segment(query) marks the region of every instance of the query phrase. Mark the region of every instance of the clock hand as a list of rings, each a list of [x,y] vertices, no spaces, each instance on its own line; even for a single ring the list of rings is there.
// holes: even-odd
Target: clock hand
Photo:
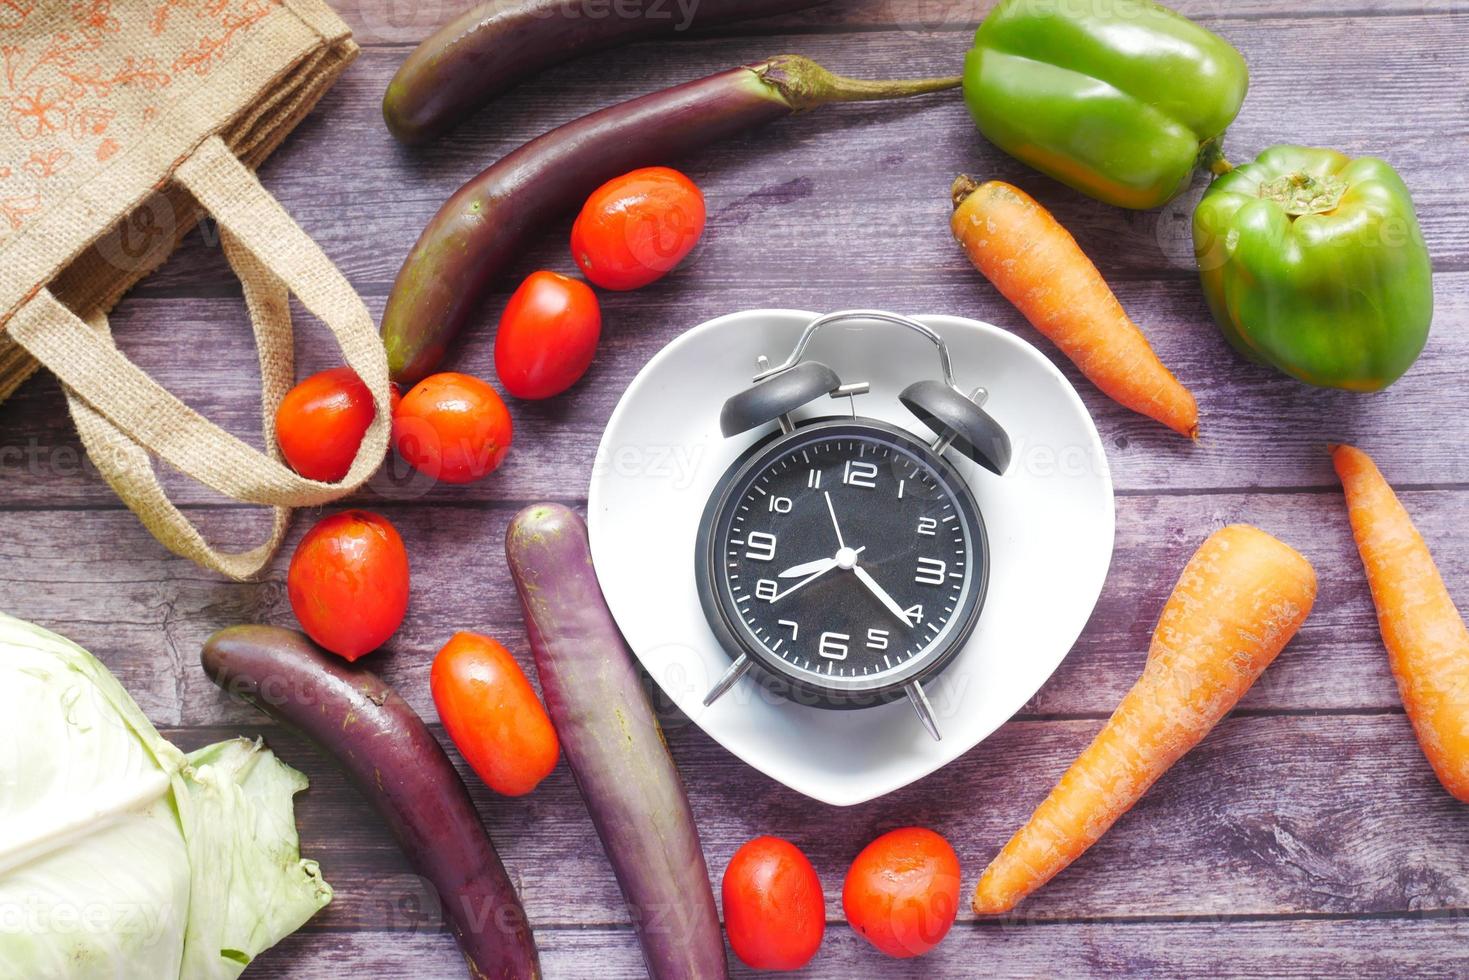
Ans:
[[[819,571],[824,571],[836,564],[835,559],[828,557],[800,564],[784,570],[778,573],[779,578],[801,577]]]
[[[779,578],[800,577],[819,570],[827,570],[829,566],[839,563],[837,558],[833,557],[819,559],[794,566],[777,573]],[[853,554],[860,554],[866,546],[856,549]]]
[[[834,509],[829,491],[824,491],[824,495],[826,504],[831,517],[839,548],[839,549],[846,548],[842,534]]]
[[[775,595],[769,600],[772,604],[796,591],[837,566],[835,561],[831,560],[816,571],[801,579],[785,590]]]
[[[871,591],[891,613],[900,619],[907,627],[911,628],[913,624],[909,620],[905,610],[890,596],[862,566],[856,565],[852,569],[859,581]]]

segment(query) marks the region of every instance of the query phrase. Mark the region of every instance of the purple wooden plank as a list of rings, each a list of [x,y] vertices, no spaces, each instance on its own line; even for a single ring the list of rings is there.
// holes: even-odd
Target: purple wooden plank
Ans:
[[[956,93],[900,104],[839,106],[774,125],[677,163],[706,188],[714,212],[709,235],[725,238],[740,261],[720,269],[787,289],[811,277],[852,283],[878,275],[904,285],[950,277],[966,268],[943,230],[949,184],[959,170],[1018,182],[1041,197],[1111,276],[1181,276],[1193,270],[1187,236],[1188,198],[1157,212],[1127,212],[1094,202],[1035,174],[982,141]],[[530,138],[596,108],[728,67],[790,50],[815,57],[837,70],[872,78],[957,73],[968,41],[962,34],[924,35],[897,31],[848,37],[819,35],[718,39],[608,51],[556,68],[540,84],[512,90],[479,117],[431,147],[411,150],[396,146],[380,120],[380,99],[402,51],[368,49],[263,170],[265,182],[362,290],[385,293],[413,241],[439,205],[465,180]],[[1388,157],[1413,189],[1430,246],[1440,267],[1469,268],[1469,210],[1457,182],[1459,162],[1469,148],[1462,80],[1469,67],[1469,49],[1452,43],[1460,17],[1232,21],[1219,25],[1254,66],[1249,97],[1226,142],[1230,156],[1244,160],[1273,143],[1296,142]],[[145,289],[220,288],[232,278],[217,248],[193,247],[145,283]],[[565,222],[547,230],[545,254],[566,267]]]
[[[700,28],[696,16],[690,25],[690,31],[743,35],[790,31],[842,32],[884,29],[969,32],[993,5],[992,0],[836,0],[821,7],[717,28]],[[471,0],[340,0],[333,5],[354,30],[360,44],[414,44],[473,4]],[[1339,17],[1347,14],[1410,16],[1458,10],[1452,0],[1359,0],[1347,7],[1322,0],[1293,4],[1286,10],[1271,0],[1176,0],[1168,6],[1207,24],[1223,18],[1258,17]],[[566,5],[570,16],[616,16],[612,0],[583,0]],[[688,0],[669,0],[663,5],[677,24],[687,23]]]
[[[934,952],[914,960],[885,959],[846,927],[829,928],[821,952],[799,976],[823,980],[881,977],[896,980],[970,980],[975,977],[1031,978],[1124,976],[1165,980],[1216,980],[1221,976],[1264,976],[1310,980],[1325,976],[1457,978],[1463,975],[1458,952],[1469,937],[1469,922],[1458,916],[1378,920],[1273,920],[1236,922],[1206,918],[1188,922],[1078,923],[1039,926],[1011,923],[975,928],[958,926]],[[383,979],[462,976],[462,963],[448,935],[321,934],[299,934],[261,957],[251,971],[253,978],[307,980],[363,975]],[[538,935],[546,976],[552,980],[639,980],[647,976],[629,930],[557,930]],[[736,977],[770,976],[743,967],[731,959]]]
[[[688,268],[647,291],[607,298],[608,349],[578,393],[545,406],[520,407],[520,444],[504,472],[465,496],[577,496],[612,401],[639,365],[677,331],[708,316],[758,304],[831,306],[876,303],[966,313],[1018,326],[1014,312],[977,278],[944,232],[943,186],[959,166],[1020,180],[1047,200],[1114,277],[1123,300],[1152,335],[1163,358],[1202,396],[1205,442],[1192,450],[1151,424],[1117,409],[1084,384],[1124,489],[1323,485],[1330,480],[1318,444],[1328,438],[1355,438],[1377,451],[1399,483],[1461,483],[1469,479],[1469,456],[1452,436],[1422,444],[1400,436],[1445,411],[1442,393],[1461,364],[1466,293],[1456,274],[1441,274],[1438,329],[1423,364],[1390,392],[1373,398],[1315,392],[1242,363],[1217,340],[1179,250],[1184,208],[1134,215],[1103,207],[1040,181],[981,144],[958,105],[940,99],[921,107],[843,107],[818,118],[785,124],[691,162],[714,207],[710,233]],[[765,50],[738,38],[676,46],[634,78],[608,69],[639,52],[610,53],[565,69],[543,88],[507,98],[500,128],[483,126],[418,156],[393,147],[377,121],[377,92],[394,63],[388,52],[370,52],[266,170],[266,181],[382,308],[381,293],[422,221],[465,174],[547,125],[587,106]],[[1282,67],[1258,75],[1234,144],[1254,147],[1279,134],[1279,121],[1301,115],[1293,137],[1372,149],[1378,133],[1396,132],[1392,155],[1413,182],[1440,264],[1463,263],[1464,201],[1451,177],[1468,143],[1456,101],[1464,51],[1455,45],[1436,51],[1449,18],[1236,23],[1254,61]],[[237,302],[126,301],[117,318],[124,347],[237,432],[253,431],[253,365]],[[0,468],[7,504],[105,504],[111,496],[95,477],[75,472],[80,460],[55,388],[37,381],[0,410]],[[929,40],[900,33],[864,35],[860,48],[818,35],[801,39],[855,71],[886,72],[907,60],[917,69],[940,71],[946,55]],[[143,291],[228,293],[236,287],[215,248],[197,236]],[[490,326],[517,276],[539,266],[568,267],[560,228],[549,232],[487,305],[480,327],[454,364],[487,374]],[[317,331],[303,341],[303,369],[329,363],[334,356]],[[179,346],[209,330],[211,359],[180,358]],[[1414,80],[1400,87],[1368,83],[1372,72]],[[1304,95],[1298,79],[1308,72],[1331,82]],[[1316,91],[1333,93],[1306,113],[1300,105]],[[215,500],[209,493],[186,487],[182,500]],[[853,195],[858,187],[881,188],[878,195]],[[812,259],[825,248],[841,260]]]
[[[1232,488],[1320,488],[1336,484],[1324,448],[1328,441],[1353,441],[1375,454],[1390,479],[1399,485],[1469,484],[1469,459],[1454,389],[1469,359],[1469,273],[1440,274],[1435,330],[1420,364],[1388,391],[1368,396],[1310,388],[1238,357],[1218,336],[1193,280],[1118,282],[1117,293],[1167,362],[1200,399],[1202,437],[1196,445],[1118,406],[1096,390],[971,269],[937,282],[896,285],[882,276],[869,283],[836,283],[821,279],[786,288],[719,275],[719,270],[741,259],[741,251],[725,239],[711,239],[695,266],[637,294],[604,294],[605,337],[590,374],[567,395],[542,403],[511,403],[516,426],[514,446],[502,470],[477,485],[438,488],[420,499],[427,503],[584,497],[604,425],[629,381],[655,352],[690,325],[733,310],[772,305],[825,309],[869,305],[897,307],[906,312],[947,312],[992,320],[1034,343],[1063,368],[1096,418],[1117,488],[1129,492]],[[115,318],[120,342],[128,353],[191,404],[246,440],[259,443],[258,373],[241,302],[233,299],[159,299],[127,299]],[[83,460],[59,390],[51,378],[32,381],[0,408],[0,506],[119,506],[109,489]],[[493,328],[488,323],[467,335],[449,366],[493,379]],[[303,317],[298,374],[340,364],[335,347],[323,330]],[[391,478],[397,464],[358,499],[367,505],[421,498],[418,481]],[[223,502],[223,498],[179,476],[164,481],[182,502]],[[180,358],[179,345],[207,344],[208,357]],[[1435,430],[1432,438],[1408,438],[1406,434]],[[501,299],[497,295],[487,312],[497,316]],[[982,372],[982,365],[960,365],[959,371]]]
[[[1469,830],[1469,812],[1438,785],[1401,715],[1230,717],[1174,769],[1086,855],[1021,905],[1007,921],[1030,923],[1147,917],[1393,914],[1469,911],[1469,855],[1459,844]],[[842,921],[842,883],[852,857],[876,835],[905,824],[930,827],[952,841],[962,863],[961,921],[972,921],[967,901],[980,872],[1102,724],[1094,720],[1014,722],[939,773],[877,801],[847,809],[819,805],[757,774],[688,724],[667,726],[667,737],[684,779],[715,883],[738,846],[761,833],[785,837],[806,851],[824,884],[828,921]],[[189,747],[236,733],[264,734],[284,759],[308,774],[314,787],[297,802],[303,852],[320,861],[337,899],[308,929],[430,931],[441,921],[432,892],[410,869],[376,816],[331,764],[282,731],[249,727],[173,730],[168,735]],[[459,765],[536,928],[625,924],[629,919],[612,873],[564,762],[533,794],[516,800],[497,797]]]
[[[1243,702],[1248,710],[1397,709],[1398,700],[1338,493],[1119,497],[1117,549],[1100,604],[1076,647],[1026,711],[1042,715],[1107,715],[1139,673],[1156,616],[1188,557],[1210,530],[1234,520],[1256,523],[1301,549],[1316,565],[1322,588],[1316,609],[1298,638]],[[282,582],[289,554],[315,515],[304,513],[264,582],[230,584],[164,553],[127,512],[26,511],[7,514],[0,542],[0,609],[65,633],[103,658],[159,723],[174,724],[250,722],[251,711],[224,704],[196,666],[202,641],[216,629],[242,622],[294,623]],[[524,657],[526,650],[517,600],[503,563],[503,533],[514,506],[379,506],[403,533],[412,557],[413,597],[404,626],[374,663],[420,711],[430,711],[425,665],[456,628],[489,631]],[[1404,493],[1407,504],[1433,548],[1451,590],[1463,601],[1469,596],[1469,552],[1462,529],[1469,520],[1469,491]],[[264,528],[263,515],[228,510],[195,512],[222,542],[244,545]]]

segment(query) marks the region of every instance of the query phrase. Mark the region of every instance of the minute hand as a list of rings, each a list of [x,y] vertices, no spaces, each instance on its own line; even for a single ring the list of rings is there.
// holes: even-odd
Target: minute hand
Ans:
[[[853,567],[853,571],[860,582],[872,592],[892,614],[902,621],[905,626],[911,628],[912,624],[908,618],[906,611],[889,595],[863,567],[858,565]]]

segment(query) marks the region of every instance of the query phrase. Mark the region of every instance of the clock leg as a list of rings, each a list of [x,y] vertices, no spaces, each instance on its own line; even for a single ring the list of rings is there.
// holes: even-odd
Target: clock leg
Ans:
[[[747,654],[741,654],[731,665],[711,689],[703,700],[704,706],[709,706],[729,690],[753,665],[753,661]]]
[[[935,741],[941,741],[942,737],[933,716],[931,705],[919,682],[915,681],[906,686],[905,690],[913,707],[924,727]]]

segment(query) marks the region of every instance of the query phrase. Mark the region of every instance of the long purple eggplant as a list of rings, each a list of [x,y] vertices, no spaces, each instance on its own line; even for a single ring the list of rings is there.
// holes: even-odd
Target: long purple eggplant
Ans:
[[[528,142],[463,185],[428,223],[400,270],[383,314],[382,331],[392,378],[407,388],[437,368],[452,340],[473,315],[497,275],[550,219],[579,206],[594,189],[612,178],[635,168],[662,164],[758,124],[834,102],[896,98],[959,87],[960,78],[875,82],[838,77],[807,58],[789,55],[721,72],[592,113]]]
[[[452,129],[488,101],[530,75],[579,55],[648,37],[814,6],[826,0],[617,0],[617,4],[560,0],[493,0],[466,11],[419,44],[404,61],[386,89],[382,109],[388,128],[399,141],[409,144],[422,143]]]
[[[586,526],[574,512],[559,504],[534,504],[518,513],[507,530],[506,553],[518,590],[547,710],[630,910],[651,980],[710,980],[728,975],[723,940],[707,867],[685,792],[630,652],[609,611],[592,569]]]
[[[229,693],[250,700],[268,714],[303,733],[336,762],[379,812],[415,869],[435,887],[445,915],[465,957],[472,980],[538,980],[541,974],[534,940],[520,899],[482,824],[466,788],[442,747],[411,707],[377,675],[323,651],[298,632],[272,626],[240,626],[218,631],[206,641],[200,658],[206,674]]]

